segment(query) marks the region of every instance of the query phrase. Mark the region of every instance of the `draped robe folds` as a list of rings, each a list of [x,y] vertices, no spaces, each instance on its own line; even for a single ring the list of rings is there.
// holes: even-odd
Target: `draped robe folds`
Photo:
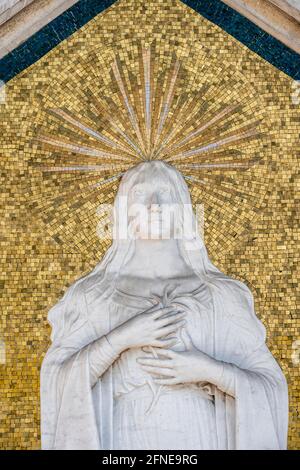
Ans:
[[[67,291],[63,298],[49,311],[48,318],[52,328],[52,344],[43,360],[41,372],[41,407],[42,449],[113,449],[113,366],[109,366],[97,381],[96,385],[92,387],[90,380],[89,345],[115,327],[114,320],[110,307],[115,290],[110,283],[103,289],[100,282],[100,273],[94,272],[74,283]],[[211,275],[203,284],[204,298],[182,297],[175,300],[190,308],[194,309],[193,302],[201,301],[206,314],[210,316],[211,332],[209,352],[215,359],[231,364],[234,374],[235,398],[214,387],[216,423],[218,449],[286,449],[286,443],[288,416],[287,384],[282,371],[265,344],[265,328],[255,314],[252,294],[242,282]]]

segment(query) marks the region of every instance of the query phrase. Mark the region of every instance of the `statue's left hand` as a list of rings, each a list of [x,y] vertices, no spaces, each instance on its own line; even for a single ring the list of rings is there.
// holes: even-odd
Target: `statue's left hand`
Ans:
[[[174,351],[170,349],[156,348],[151,348],[161,357],[154,358],[149,348],[145,347],[142,349],[146,352],[146,356],[137,359],[137,361],[145,371],[149,372],[154,377],[154,381],[158,384],[167,385],[172,385],[190,382],[209,382],[217,385],[218,381],[222,374],[223,370],[223,363],[218,361],[195,348],[190,349],[186,351]]]

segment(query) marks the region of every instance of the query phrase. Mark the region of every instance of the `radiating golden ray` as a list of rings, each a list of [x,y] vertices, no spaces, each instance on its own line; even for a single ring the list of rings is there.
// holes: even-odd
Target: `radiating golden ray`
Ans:
[[[91,176],[84,175],[84,179],[78,179],[78,178],[68,181],[69,185],[67,189],[65,189],[63,184],[59,189],[57,186],[56,190],[60,193],[53,192],[53,187],[48,188],[48,191],[44,189],[44,201],[43,208],[48,207],[52,207],[52,201],[61,201],[66,202],[69,200],[73,200],[75,195],[76,199],[80,193],[81,206],[84,202],[84,200],[91,200],[95,199],[96,194],[95,189],[101,186],[96,186],[94,185],[99,183],[99,175],[95,174]],[[110,177],[106,177],[101,174],[101,178],[105,178],[100,182],[102,186],[111,183],[123,175],[126,172],[122,172],[116,176],[115,174],[116,178],[111,179]],[[37,202],[39,198],[35,198],[31,201]],[[36,210],[41,210],[40,203]],[[87,183],[92,182],[92,185]],[[73,174],[70,172],[69,176]],[[77,186],[76,190],[73,188]],[[69,186],[72,185],[72,188]],[[96,177],[97,179],[95,183]]]
[[[186,112],[182,115],[177,114],[175,109],[173,119],[176,123],[176,116],[178,116],[176,128],[171,131],[171,135],[167,135],[163,142],[159,150],[159,153],[164,146],[165,150],[163,154],[172,149],[178,142],[182,140],[182,137],[191,127],[192,129],[191,133],[194,132],[194,123],[198,121],[202,122],[206,120],[205,113],[203,116],[203,107],[207,107],[207,103],[202,101],[201,105],[197,107],[198,101],[201,102],[201,100],[209,88],[206,84],[196,95],[191,98],[191,103],[185,108]],[[239,105],[230,112],[236,112],[236,111],[240,105]],[[159,157],[161,158],[164,156],[160,153]],[[172,119],[170,123],[172,125]],[[208,128],[210,126],[205,126]],[[204,128],[202,132],[206,129]]]
[[[221,120],[239,106],[237,105],[230,105],[218,113],[206,123],[202,124],[195,130],[189,133],[186,137],[174,144],[169,148],[168,147],[168,151],[172,151],[177,148],[182,146],[192,140],[205,130],[217,122]]]
[[[80,200],[81,205],[85,204],[87,201],[95,199],[97,195],[96,189],[103,186],[107,184],[110,184],[122,177],[125,172],[120,172],[120,173],[111,177],[105,179],[99,182],[93,184],[89,184],[82,188],[77,188],[76,190],[70,189],[63,191],[60,190],[59,194],[53,194],[53,189],[49,187],[49,191],[51,191],[51,194],[47,194],[47,197],[44,199],[45,203],[42,207],[53,206],[53,201],[63,201],[64,203],[69,200],[73,200],[74,196],[78,197],[79,193],[81,195]],[[34,202],[37,202],[37,198],[31,200]],[[36,210],[40,211],[40,207],[37,207]]]
[[[203,180],[198,178],[193,176],[194,175],[189,175],[183,174],[184,178],[193,182],[197,182],[201,184],[208,184]]]
[[[48,144],[52,146],[60,148],[64,150],[70,151],[74,153],[77,153],[92,157],[99,158],[108,158],[117,160],[130,161],[134,161],[133,157],[128,157],[110,153],[105,152],[89,147],[67,143],[54,138],[49,136],[40,135],[36,138],[40,142]]]
[[[177,135],[175,135],[173,139],[175,144],[178,140],[182,140],[182,135],[189,131],[190,127],[194,132],[195,122],[199,121],[203,123],[206,118],[205,111],[210,110],[208,102],[203,102],[202,97],[210,90],[211,86],[207,84],[203,85],[201,90],[192,97],[192,104],[188,108],[188,113],[186,114],[184,119],[181,119],[181,127],[179,130]],[[202,104],[198,106],[198,100]]]
[[[118,142],[115,142],[107,137],[96,131],[92,129],[78,120],[74,118],[64,110],[58,108],[56,109],[50,109],[49,111],[60,117],[67,122],[71,124],[90,136],[105,144],[106,146],[121,150],[124,152],[129,153],[127,148]]]
[[[223,120],[221,120],[217,123],[204,131],[203,136],[201,133],[197,138],[196,136],[195,142],[197,142],[199,138],[200,140],[217,134],[219,136],[226,136],[243,131],[245,131],[251,128],[259,128],[260,124],[261,124],[261,120],[255,119],[252,116],[247,118],[247,123],[245,126],[245,121],[241,119],[241,115],[237,116],[235,112],[230,114]],[[189,145],[193,145],[193,140],[189,141]],[[241,110],[240,105],[236,108]]]
[[[228,161],[228,158],[235,159],[242,159],[246,158],[244,152],[229,147],[225,148],[218,148],[209,152],[204,152],[203,154],[197,155],[188,159],[188,161],[183,160],[176,162],[176,167],[182,164],[205,163],[213,162],[224,159],[224,161]]]
[[[210,150],[215,149],[227,144],[251,137],[259,135],[257,129],[250,129],[248,131],[222,139],[218,141],[210,143],[201,147],[175,155],[165,158],[165,161],[170,162],[178,161],[183,158],[189,158],[192,156],[198,155],[202,153]]]
[[[95,188],[97,188],[109,182],[113,182],[114,180],[118,179],[125,174],[125,172],[121,172],[117,174],[102,181],[94,184],[90,187]]]
[[[162,93],[163,85],[160,83],[165,80],[164,72],[161,72],[155,83],[152,82],[153,86],[153,90],[152,95],[153,95],[152,104],[152,122],[151,129],[150,146],[151,144],[149,159],[153,159],[153,155],[155,154],[155,147],[154,143],[157,130],[157,123],[159,119],[160,112],[162,105]]]
[[[123,116],[122,108],[123,107],[116,103],[111,97],[101,97],[101,101],[95,96],[91,105],[95,110],[99,120],[102,122],[102,125],[106,132],[114,139],[120,142],[123,146],[127,148],[127,153],[134,156],[137,159],[144,160],[144,156],[138,144],[134,130],[128,124],[127,112]]]
[[[150,92],[151,96],[149,100],[150,114],[151,112],[150,122],[150,126],[151,130],[149,138],[149,146],[148,159],[150,160],[153,158],[155,134],[158,120],[159,118],[159,97],[159,88],[162,89],[162,83],[159,81],[164,79],[165,71],[161,69],[161,65],[158,59],[157,61],[158,53],[157,42],[155,38],[151,43],[149,47],[150,51],[150,72],[149,76],[150,82]]]
[[[150,149],[151,127],[151,123],[152,115],[151,117],[152,106],[151,99],[152,101],[151,84],[151,48],[143,48],[142,53],[143,59],[144,81],[144,97],[143,95],[144,103],[145,124],[146,140],[146,149],[147,155],[149,155]]]
[[[178,135],[173,138],[169,145],[166,145],[165,148],[160,157],[163,158],[165,154],[175,152],[175,148],[186,147],[194,147],[200,138],[199,145],[203,139],[208,139],[207,131],[211,130],[212,125],[211,121],[220,122],[227,116],[232,116],[236,113],[238,109],[242,109],[240,105],[232,105],[232,109],[230,109],[231,104],[223,110],[216,113],[213,118],[209,117],[207,123],[201,124],[197,130],[193,129],[182,140],[182,136],[191,126],[194,127],[194,122],[199,121],[203,123],[206,119],[204,114],[202,117],[198,110],[195,114],[191,112],[190,118],[187,116],[181,129],[179,130]],[[246,130],[250,127],[254,127],[260,123],[255,121],[251,126],[247,126],[242,129]],[[222,134],[222,129],[213,128],[219,133],[217,134]],[[201,135],[205,132],[205,137]],[[226,137],[230,135],[228,133]],[[183,149],[180,151],[183,152]],[[175,137],[179,137],[179,139]]]
[[[166,89],[165,95],[163,98],[159,121],[157,131],[155,136],[154,145],[154,153],[156,148],[159,144],[159,140],[161,133],[169,112],[174,93],[176,81],[180,67],[180,63],[177,58],[173,70],[169,73],[167,84],[169,84]]]
[[[256,200],[257,198],[256,199],[257,192],[253,193],[249,192],[247,187],[244,186],[246,185],[240,186],[242,187],[242,191],[239,189],[235,187],[238,183],[237,181],[231,178],[230,179],[224,175],[218,175],[211,173],[210,173],[208,177],[209,180],[214,182],[214,187],[215,187],[217,191],[219,187],[220,188],[225,192],[231,193],[233,192],[238,195],[244,199],[247,194],[247,199],[249,202]],[[219,179],[218,183],[214,180],[218,180]],[[220,182],[220,178],[221,176],[221,180]]]
[[[96,109],[100,114],[104,115],[114,131],[118,134],[122,136],[125,141],[128,145],[130,149],[135,151],[136,153],[136,157],[142,160],[146,159],[145,158],[141,150],[138,146],[134,139],[130,137],[127,133],[125,133],[117,123],[110,117],[108,112],[101,102],[95,98],[95,107]],[[120,115],[119,118],[120,120]]]
[[[48,172],[58,172],[81,171],[85,172],[86,171],[95,172],[95,171],[99,173],[100,172],[111,170],[115,170],[115,167],[113,167],[109,165],[105,166],[106,165],[74,165],[72,166],[63,166],[65,167],[58,166],[42,167],[38,167],[41,171]],[[128,166],[127,169],[129,168]]]
[[[217,78],[212,84],[207,80],[201,81],[200,88],[192,93],[182,92],[180,84],[185,72],[180,61],[174,53],[169,67],[162,68],[155,59],[156,45],[155,40],[149,46],[138,45],[139,56],[136,73],[125,69],[118,54],[113,61],[111,77],[117,86],[117,92],[112,96],[93,96],[90,104],[89,125],[81,119],[77,118],[64,108],[51,108],[50,112],[68,125],[64,130],[70,134],[72,127],[80,130],[85,137],[85,141],[90,137],[97,141],[99,148],[43,135],[38,136],[37,140],[48,146],[89,157],[105,160],[100,164],[94,163],[71,164],[70,159],[67,165],[59,163],[39,168],[46,173],[77,174],[94,174],[88,178],[100,177],[104,179],[88,186],[95,189],[117,180],[130,168],[142,161],[157,159],[173,164],[182,172],[185,179],[191,183],[208,185],[215,170],[228,171],[246,170],[257,163],[258,159],[244,160],[242,152],[235,149],[219,150],[244,139],[248,141],[261,135],[259,129],[260,121],[254,121],[249,113],[250,101],[246,102],[244,119],[242,112],[242,105],[239,101],[239,88],[231,95],[232,103],[228,103],[227,91],[223,84],[217,89]],[[92,94],[86,93],[90,102]],[[240,121],[248,123],[244,127]],[[72,155],[72,159],[77,160],[77,156]]]
[[[216,191],[220,188],[226,192],[232,191],[233,189],[245,198],[245,194],[250,199],[254,198],[255,200],[257,194],[257,190],[252,190],[252,177],[246,181],[251,184],[250,187],[243,185],[243,188],[235,188],[240,183],[235,179],[234,174],[236,172],[223,173],[223,169],[216,169],[213,171],[206,171],[194,169],[182,169],[182,174],[190,176],[199,177],[207,183],[208,183],[210,187],[215,187]],[[256,185],[260,186],[261,184],[258,180]],[[258,162],[261,160],[257,157],[256,161]]]
[[[197,98],[192,97],[187,99],[181,103],[179,102],[177,106],[174,111],[173,118],[169,122],[166,131],[166,136],[165,136],[157,149],[153,158],[160,157],[161,151],[165,148],[169,148],[168,145],[169,142],[176,139],[176,136],[181,133],[186,122],[190,115],[192,115],[194,109],[197,105]]]
[[[130,94],[135,111],[138,124],[141,134],[143,142],[144,153],[144,157],[147,161],[148,157],[147,148],[147,142],[145,125],[144,121],[145,121],[144,113],[143,96],[143,91],[140,89],[144,86],[137,79],[135,75],[134,77],[130,71],[129,75],[130,85]]]
[[[211,186],[211,182],[200,179],[197,177],[192,176],[194,175],[187,175],[183,174],[184,178],[189,182],[203,190],[204,190],[206,195],[211,195],[214,199],[219,201],[220,199],[220,193],[223,191],[231,196],[235,194],[239,197],[243,198],[244,194],[234,188],[230,189],[218,186],[218,188],[217,189]]]
[[[156,152],[156,142],[158,129],[158,125],[163,108],[164,101],[164,97],[166,96],[169,79],[172,70],[170,70],[168,74],[168,70],[164,69],[161,71],[159,71],[159,65],[153,60],[153,65],[156,70],[158,75],[155,80],[152,81],[153,97],[152,106],[153,110],[152,114],[153,120],[152,132],[151,137],[151,152],[150,159],[153,159],[153,156]],[[174,61],[172,59],[171,67]]]
[[[124,104],[129,116],[130,121],[138,139],[139,145],[145,159],[145,150],[143,141],[142,137],[136,116],[133,108],[130,102],[126,88],[124,83],[121,77],[119,66],[117,58],[115,58],[112,68],[114,75],[123,99]]]
[[[180,168],[195,169],[216,169],[221,168],[225,169],[244,168],[249,168],[258,162],[255,158],[252,160],[246,162],[244,161],[218,162],[210,163],[199,163],[189,164],[179,163],[176,165]]]
[[[43,172],[44,177],[45,176],[44,180],[49,182],[49,185],[52,181],[61,183],[60,186],[56,186],[57,190],[62,191],[65,187],[69,188],[74,186],[75,187],[79,187],[83,184],[89,183],[89,182],[93,183],[99,181],[99,177],[102,178],[111,176],[110,170],[107,170],[102,173],[96,172],[81,172],[81,173],[72,171],[63,173],[58,171],[56,176],[55,172],[47,172]],[[55,176],[60,177],[60,179],[55,179]],[[64,176],[61,178],[62,174]],[[39,175],[40,177],[40,170]]]

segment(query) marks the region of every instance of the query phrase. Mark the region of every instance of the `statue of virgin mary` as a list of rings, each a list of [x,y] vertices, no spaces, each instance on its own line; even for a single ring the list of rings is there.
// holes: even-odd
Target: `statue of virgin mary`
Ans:
[[[59,302],[50,309],[48,319],[52,327],[52,343],[42,363],[41,376],[41,424],[43,449],[145,449],[208,449],[261,449],[272,450],[285,449],[287,444],[288,396],[286,378],[266,345],[266,330],[254,311],[253,296],[246,285],[223,274],[210,261],[202,238],[198,232],[188,188],[182,174],[170,164],[154,160],[140,163],[129,169],[122,177],[114,204],[114,239],[104,257],[91,272],[73,283]],[[118,229],[124,216],[124,199],[128,213],[127,236]],[[171,205],[176,208],[175,217],[167,217],[163,208]],[[182,208],[189,214],[189,229],[185,230],[186,223]]]

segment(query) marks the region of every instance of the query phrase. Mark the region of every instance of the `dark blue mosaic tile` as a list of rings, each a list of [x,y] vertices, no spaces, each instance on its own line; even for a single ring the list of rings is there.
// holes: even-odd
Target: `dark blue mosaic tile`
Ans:
[[[290,49],[252,23],[219,0],[183,0],[184,3],[221,28],[245,45],[250,49],[281,70],[295,79],[300,79],[300,55]],[[116,0],[81,0],[73,6],[51,22],[10,53],[0,60],[0,79],[6,82],[35,62],[57,45],[101,12],[113,4]]]

